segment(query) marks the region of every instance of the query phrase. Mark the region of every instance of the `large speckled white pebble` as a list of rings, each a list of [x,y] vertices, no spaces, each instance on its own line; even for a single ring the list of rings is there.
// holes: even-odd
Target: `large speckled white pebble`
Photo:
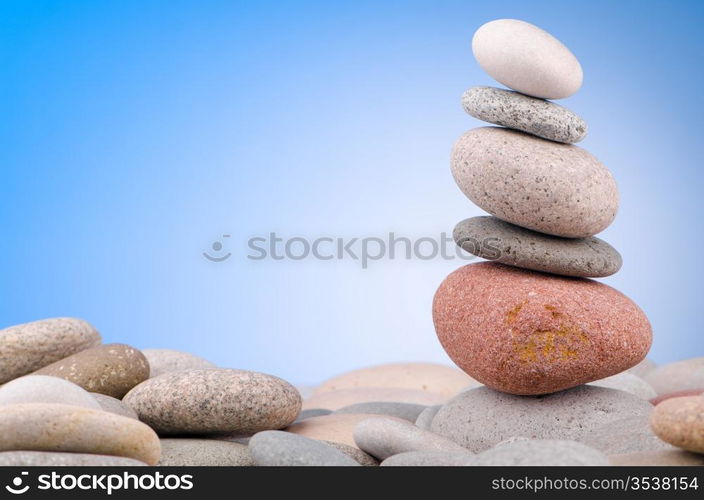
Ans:
[[[545,31],[527,22],[511,19],[499,19],[484,24],[475,33],[472,42],[472,50],[476,59],[482,68],[494,79],[512,89],[531,96],[548,99],[561,99],[574,94],[580,89],[583,79],[583,72],[580,63],[570,50],[557,39]]]

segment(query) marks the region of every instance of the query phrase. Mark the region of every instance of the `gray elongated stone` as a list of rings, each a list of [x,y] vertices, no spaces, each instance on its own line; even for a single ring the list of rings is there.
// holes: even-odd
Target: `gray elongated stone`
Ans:
[[[430,430],[433,419],[442,406],[443,405],[433,405],[425,408],[418,416],[415,422],[415,425],[420,428],[426,430]]]
[[[360,466],[358,462],[342,452],[319,441],[283,431],[264,431],[253,435],[249,442],[249,449],[256,464],[262,466]]]
[[[97,401],[102,410],[108,412],[134,419],[139,420],[137,413],[131,408],[118,399],[110,396],[99,393],[90,393],[93,398]]]
[[[427,408],[427,406],[418,404],[397,402],[365,402],[350,405],[337,410],[335,413],[369,414],[382,415],[394,416],[414,423],[420,413]]]
[[[464,250],[474,255],[504,264],[520,268],[574,277],[604,277],[614,274],[621,268],[622,258],[618,251],[606,242],[596,237],[574,239],[548,235],[514,225],[492,216],[478,216],[461,221],[454,228],[453,235],[455,242]]]
[[[320,441],[340,451],[356,461],[363,466],[379,466],[379,461],[370,455],[356,447],[342,443],[330,441],[322,440]]]
[[[522,131],[546,139],[563,143],[576,143],[584,139],[587,134],[587,124],[582,118],[572,111],[555,103],[516,92],[493,87],[480,86],[471,88],[462,95],[462,106],[467,113],[476,118],[483,121]]]

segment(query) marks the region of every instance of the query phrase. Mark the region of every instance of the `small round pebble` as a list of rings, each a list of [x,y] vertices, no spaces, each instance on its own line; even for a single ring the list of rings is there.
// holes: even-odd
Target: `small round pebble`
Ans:
[[[322,440],[322,442],[340,451],[356,461],[363,466],[379,466],[380,462],[375,458],[356,447],[341,443]]]
[[[699,389],[704,387],[704,357],[697,357],[661,365],[647,373],[644,378],[655,390],[660,395],[680,391],[694,389]]]
[[[360,466],[358,462],[340,451],[319,441],[299,435],[281,431],[265,431],[256,434],[250,439],[249,449],[256,465],[265,466]]]
[[[284,428],[295,420],[301,408],[300,395],[291,384],[275,376],[250,371],[226,369],[195,369],[168,373],[149,379],[135,387],[123,398],[123,402],[135,410],[140,419],[161,434],[190,434],[237,433],[245,435],[265,430]]]
[[[142,354],[146,357],[150,367],[150,377],[154,377],[165,373],[193,369],[200,369],[217,368],[217,365],[205,359],[190,353],[169,349],[158,349],[152,348],[141,350]]]
[[[135,459],[151,465],[158,463],[160,452],[159,438],[150,427],[138,421],[103,411],[61,404],[28,403],[0,406],[0,451],[12,451],[17,450],[71,452],[122,456]]]
[[[103,411],[109,412],[129,418],[138,420],[138,415],[133,409],[126,405],[120,400],[100,393],[90,393],[91,395],[97,402]]]
[[[415,451],[413,452],[407,452],[394,455],[384,460],[380,465],[385,467],[392,466],[444,466],[468,466],[474,455],[467,451],[459,452],[431,451]]]
[[[573,111],[549,101],[528,96],[520,93],[493,87],[473,87],[465,92],[462,97],[462,106],[467,113],[480,120],[525,132],[546,139],[563,143],[576,143],[584,139],[587,134],[587,123]]]
[[[440,394],[448,398],[452,397],[466,388],[480,385],[478,382],[457,368],[435,363],[390,363],[361,369],[348,372],[330,379],[319,386],[315,391],[316,395],[327,392],[345,389],[376,387],[386,388],[390,387],[429,392],[435,394]]]
[[[650,421],[653,432],[664,441],[684,450],[699,453],[704,453],[704,396],[691,396],[689,397],[671,398],[654,407]]]
[[[622,266],[622,257],[611,245],[596,237],[578,238],[564,238],[540,233],[514,225],[492,216],[480,216],[463,220],[455,226],[453,233],[454,240],[461,248],[471,254],[496,262],[520,268],[573,277],[603,277],[615,274]]]
[[[522,395],[547,394],[616,374],[640,362],[648,352],[652,341],[652,331],[648,319],[638,306],[618,291],[598,281],[563,277],[519,269],[491,262],[483,262],[464,266],[448,276],[436,292],[433,304],[433,317],[437,334],[444,349],[458,366],[486,385],[500,391]]]
[[[87,349],[38,370],[34,374],[48,375],[66,379],[82,387],[88,391],[102,393],[120,399],[132,388],[149,377],[149,365],[143,354],[135,348],[124,344],[115,343],[103,345]]]
[[[161,457],[158,465],[163,466],[250,466],[255,465],[247,446],[239,443],[208,439],[176,438],[161,438]]]
[[[75,384],[60,378],[41,375],[29,375],[12,380],[0,387],[0,405],[27,403],[54,403],[71,405],[100,410],[101,406],[87,391]]]
[[[346,413],[365,414],[386,415],[395,417],[412,422],[415,422],[418,417],[428,406],[410,403],[388,402],[365,402],[351,405],[342,408],[335,411],[335,413]]]
[[[650,415],[643,415],[618,420],[608,423],[595,429],[583,438],[582,442],[599,450],[608,455],[626,454],[636,452],[668,449],[672,449],[672,446],[659,439],[650,428]]]
[[[0,330],[0,384],[29,373],[80,351],[100,344],[101,337],[97,330],[90,324],[80,319],[72,318],[52,318],[14,326]]]
[[[29,451],[5,451],[0,453],[0,466],[38,466],[42,467],[81,466],[133,467],[136,466],[145,466],[145,463],[131,458],[117,456],[90,454],[81,453],[61,452]]]
[[[631,373],[623,372],[589,383],[592,385],[620,390],[630,393],[646,400],[650,400],[656,396],[655,390],[646,382],[641,378]]]
[[[425,405],[431,405],[443,403],[447,399],[445,395],[420,390],[392,387],[358,387],[354,388],[342,389],[316,394],[303,402],[303,409],[316,408],[324,408],[332,410],[337,410],[354,404],[372,402],[398,402]]]
[[[442,406],[443,405],[435,405],[427,407],[419,415],[415,422],[415,425],[420,428],[426,430],[430,430],[433,419]]]
[[[551,99],[559,99],[569,97],[578,91],[582,85],[583,73],[580,63],[570,50],[555,37],[535,25],[517,19],[498,19],[484,24],[475,33],[472,40],[472,51],[479,65],[493,78],[504,85],[521,93],[540,98]]]
[[[650,403],[628,393],[606,388],[583,385],[571,389],[543,396],[517,396],[495,391],[487,387],[474,388],[458,395],[441,408],[433,420],[431,430],[461,445],[473,452],[481,452],[513,436],[543,439],[581,441],[596,429],[610,422],[634,416],[648,416],[653,408]]]
[[[464,448],[453,442],[432,432],[421,429],[413,424],[403,420],[387,417],[374,417],[360,422],[355,428],[353,434],[355,442],[360,449],[381,460],[397,454],[413,451],[428,451],[465,452]]]
[[[548,141],[514,130],[496,127],[479,127],[466,132],[454,145],[451,161],[452,174],[461,191],[480,208],[503,220],[528,229],[548,234],[570,238],[585,238],[595,235],[609,226],[615,217],[619,203],[619,196],[615,180],[609,170],[589,152],[577,146]]]
[[[609,461],[606,455],[595,449],[578,442],[567,440],[516,440],[509,443],[498,445],[471,458],[466,465],[493,466],[609,466]]]

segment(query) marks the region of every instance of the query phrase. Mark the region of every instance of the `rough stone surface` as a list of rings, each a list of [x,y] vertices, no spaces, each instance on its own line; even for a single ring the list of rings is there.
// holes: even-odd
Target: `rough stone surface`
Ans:
[[[496,466],[609,466],[609,460],[602,452],[578,442],[567,440],[517,440],[512,442],[499,445],[471,458],[466,465]]]
[[[48,375],[62,378],[70,381],[82,387],[88,391],[104,394],[120,399],[132,388],[149,377],[149,366],[146,359],[139,350],[124,344],[106,344],[81,351],[66,358],[55,362],[38,370],[34,374]]]
[[[561,277],[514,268],[500,264],[483,262],[464,266],[448,276],[436,292],[433,305],[433,317],[437,334],[443,347],[457,365],[479,381],[494,389],[514,394],[546,394],[614,375],[640,362],[649,350],[652,340],[651,327],[646,316],[632,301],[613,288],[592,280]]]
[[[388,402],[366,402],[350,405],[339,409],[334,413],[348,413],[363,414],[386,415],[395,417],[412,422],[415,422],[418,417],[428,406],[408,403]]]
[[[367,414],[331,414],[329,415],[309,418],[294,424],[285,429],[286,431],[314,439],[341,443],[357,447],[353,437],[353,432],[356,425],[361,421],[371,417]]]
[[[587,134],[587,125],[585,121],[571,110],[551,102],[504,89],[480,86],[469,89],[462,95],[462,106],[467,113],[480,120],[525,132],[546,139],[563,143],[576,143],[584,139]]]
[[[603,379],[597,380],[589,384],[592,385],[620,390],[630,393],[646,400],[650,400],[656,396],[655,390],[646,382],[641,378],[631,373],[623,372]]]
[[[249,449],[256,464],[262,466],[360,466],[358,462],[344,453],[322,442],[289,432],[277,431],[265,431],[256,434],[250,439]]]
[[[454,398],[441,408],[433,420],[431,430],[463,446],[473,452],[481,452],[506,439],[517,436],[535,439],[571,440],[581,441],[596,429],[613,421],[630,417],[648,415],[653,408],[650,403],[628,393],[606,388],[583,385],[553,394],[534,397],[516,396],[495,391],[487,387],[481,387],[464,392]]]
[[[158,349],[152,348],[142,350],[142,354],[146,357],[150,367],[150,377],[155,377],[164,373],[194,369],[202,369],[217,368],[217,365],[205,359],[190,353],[168,349]]]
[[[466,451],[456,443],[429,431],[424,430],[406,421],[387,417],[373,417],[362,421],[355,427],[353,435],[355,442],[359,448],[379,459],[383,460],[391,456],[402,453],[414,451],[431,451],[462,452]]]
[[[455,226],[453,233],[454,240],[462,249],[474,255],[496,262],[520,268],[573,277],[602,277],[614,274],[621,268],[622,259],[619,253],[606,242],[596,237],[580,238],[564,238],[540,233],[514,225],[492,216],[480,216],[463,220]]]
[[[698,454],[676,449],[664,450],[645,451],[619,455],[614,455],[609,457],[611,465],[622,466],[704,466],[704,455]]]
[[[195,369],[168,373],[147,380],[134,388],[124,397],[123,402],[135,410],[139,418],[161,434],[191,434],[228,433],[251,434],[264,430],[283,428],[295,420],[301,408],[300,395],[291,384],[275,376],[250,371],[223,369]]]
[[[99,405],[102,410],[108,412],[130,418],[137,419],[138,421],[138,415],[133,409],[123,403],[118,399],[99,393],[90,393]]]
[[[208,439],[174,438],[162,438],[161,443],[161,457],[158,465],[163,466],[250,466],[255,465],[247,446],[239,443]]]
[[[429,392],[435,394],[440,394],[448,398],[453,397],[462,390],[479,385],[479,383],[457,368],[435,363],[393,363],[374,366],[348,372],[330,379],[319,386],[315,391],[315,395],[323,393],[345,389],[376,387],[386,388],[390,387]]]
[[[465,195],[479,207],[502,220],[543,233],[570,238],[583,238],[595,235],[609,226],[615,217],[620,202],[615,180],[609,170],[587,151],[577,146],[548,141],[514,130],[496,127],[481,127],[466,132],[455,144],[452,155],[451,168],[455,181]]]
[[[377,466],[380,464],[378,460],[365,452],[356,447],[341,443],[323,440],[322,442],[340,451],[356,461],[363,466]]]
[[[99,410],[60,404],[29,403],[0,406],[0,451],[12,451],[16,450],[70,452],[122,456],[135,459],[151,465],[158,463],[160,452],[160,446],[158,437],[151,428],[141,422]]]
[[[675,362],[659,366],[648,372],[643,378],[654,388],[658,395],[687,390],[704,388],[704,357],[698,357]]]
[[[652,431],[649,424],[650,415],[643,415],[614,421],[597,428],[583,438],[582,442],[599,450],[608,455],[626,454],[636,452],[657,450],[672,449],[672,446],[659,439]]]
[[[671,398],[654,407],[650,422],[653,432],[664,441],[684,450],[699,453],[704,453],[704,396],[691,396],[689,397]]]
[[[303,409],[322,408],[336,410],[359,403],[378,402],[396,402],[425,405],[440,404],[448,398],[443,395],[420,390],[391,387],[357,387],[355,388],[343,389],[315,394],[303,403]]]
[[[435,405],[427,407],[419,415],[415,422],[415,425],[420,428],[426,430],[430,430],[433,419],[439,410],[443,405]]]
[[[467,466],[474,456],[467,451],[459,452],[429,451],[418,451],[414,452],[407,452],[394,455],[381,462],[381,466]]]
[[[98,466],[121,467],[146,466],[145,463],[131,458],[116,456],[89,454],[80,453],[60,452],[26,451],[6,451],[0,453],[0,466],[43,466],[47,467],[68,466]]]
[[[65,380],[55,377],[39,375],[33,375],[16,378],[0,387],[0,405],[27,403],[54,403],[71,405],[100,410],[102,406],[86,391],[77,385]]]
[[[72,318],[52,318],[14,326],[0,330],[0,384],[29,373],[80,351],[100,344],[101,336],[93,326],[83,320]]]
[[[580,63],[567,47],[547,32],[527,22],[513,19],[499,19],[484,24],[475,32],[472,42],[472,51],[479,65],[493,78],[504,85],[521,93],[540,98],[551,99],[560,99],[575,94],[582,86],[583,73]]]

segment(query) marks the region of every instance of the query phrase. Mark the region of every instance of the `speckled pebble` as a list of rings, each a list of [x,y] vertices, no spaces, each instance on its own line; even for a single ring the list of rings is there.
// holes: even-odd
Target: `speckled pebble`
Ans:
[[[609,461],[606,455],[595,449],[578,442],[567,440],[517,440],[512,442],[498,445],[471,458],[466,465],[490,466],[609,466]]]
[[[428,406],[410,403],[388,402],[365,402],[351,405],[342,408],[335,411],[335,413],[348,413],[365,414],[386,415],[395,417],[412,422],[415,422],[421,412],[425,410]]]
[[[150,377],[154,377],[168,372],[181,371],[191,369],[202,369],[217,368],[217,365],[205,359],[190,353],[176,350],[149,348],[141,351],[148,361],[150,368]]]
[[[147,360],[139,350],[128,345],[115,343],[103,345],[87,349],[44,367],[33,373],[58,377],[71,381],[89,391],[105,394],[120,399],[132,388],[149,377],[149,366]]]
[[[492,216],[480,216],[463,220],[455,226],[453,233],[454,240],[462,249],[472,254],[486,259],[515,267],[573,277],[603,277],[615,274],[622,266],[622,257],[611,245],[596,237],[580,238],[564,238],[540,233],[511,224]]]
[[[641,378],[631,373],[623,372],[589,383],[592,385],[620,390],[630,393],[646,400],[650,400],[656,396],[655,390],[646,382]]]
[[[150,427],[138,421],[102,411],[61,404],[28,403],[0,406],[0,451],[12,451],[17,450],[71,452],[122,456],[135,459],[151,465],[157,464],[160,454],[160,445],[158,437]]]
[[[499,19],[483,24],[475,33],[472,40],[472,51],[479,65],[493,78],[504,85],[528,95],[549,99],[561,99],[576,93],[582,85],[583,73],[580,63],[568,48],[555,37],[535,25],[517,19]]]
[[[68,381],[55,377],[40,375],[31,375],[15,379],[0,387],[0,405],[28,403],[51,403],[64,404],[100,410],[101,406],[89,393],[79,386]]]
[[[51,467],[74,466],[93,466],[124,467],[145,466],[145,463],[131,458],[115,456],[65,452],[21,451],[6,451],[0,453],[0,466],[30,466]]]
[[[161,443],[161,456],[158,466],[251,466],[255,465],[247,446],[239,443],[207,439],[175,438],[162,438]]]
[[[363,466],[379,466],[380,462],[375,458],[356,447],[342,443],[322,440],[322,442],[340,451],[356,461]]]
[[[92,397],[96,400],[102,410],[129,418],[138,419],[138,415],[133,409],[121,402],[121,400],[99,393],[90,393]]]
[[[601,426],[584,436],[582,442],[599,450],[608,455],[626,454],[635,452],[672,449],[672,446],[659,439],[649,427],[650,414],[639,416],[631,417],[614,421]]]
[[[433,420],[431,430],[465,447],[473,452],[481,452],[513,436],[544,439],[581,441],[585,436],[609,422],[634,416],[649,415],[653,408],[650,403],[628,393],[606,388],[582,385],[569,390],[543,396],[517,396],[499,392],[486,387],[475,388],[458,395],[441,408]]]
[[[250,439],[249,450],[256,464],[262,466],[361,466],[357,461],[338,450],[322,442],[299,435],[281,431],[265,431],[256,434]]]
[[[433,419],[439,410],[443,405],[433,405],[425,408],[418,416],[415,422],[415,425],[420,428],[426,430],[430,430]]]
[[[665,401],[656,406],[652,413],[650,422],[653,432],[664,441],[679,448],[696,453],[704,453],[704,396],[690,396],[688,397],[672,398]]]
[[[52,318],[14,326],[0,330],[0,384],[21,376],[27,374],[61,359],[101,343],[101,336],[93,326],[83,320],[72,318]]]
[[[480,120],[525,132],[546,139],[563,143],[576,143],[584,139],[587,134],[587,123],[573,111],[549,101],[528,96],[520,93],[493,87],[479,87],[469,88],[462,96],[462,106],[467,113]]]
[[[446,400],[447,396],[426,391],[393,387],[356,387],[320,393],[314,395],[303,402],[303,409],[316,408],[323,408],[333,410],[337,410],[354,404],[372,402],[396,402],[426,405],[440,404]]]
[[[442,346],[457,365],[479,381],[494,389],[514,394],[546,394],[607,377],[625,370],[641,361],[649,350],[652,340],[651,327],[645,314],[629,299],[613,288],[593,280],[562,277],[518,269],[500,264],[484,262],[464,266],[448,276],[436,292],[433,304],[433,317],[437,334]]]
[[[300,395],[291,384],[275,376],[250,371],[223,369],[195,369],[168,373],[149,379],[135,387],[123,398],[123,402],[135,410],[140,419],[162,434],[189,434],[230,433],[251,434],[264,430],[283,428],[295,420],[301,408]]]
[[[421,429],[413,424],[406,421],[388,417],[372,417],[357,424],[353,434],[355,442],[360,449],[381,460],[397,454],[413,451],[432,451],[461,452],[465,451],[461,446],[432,432]]]
[[[447,398],[453,397],[462,390],[479,385],[479,383],[457,368],[435,363],[390,363],[354,370],[329,379],[318,387],[315,391],[315,395],[343,389],[368,388],[372,387],[409,389],[443,395]]]
[[[663,365],[657,367],[647,373],[644,378],[655,390],[660,395],[684,390],[697,389],[704,387],[704,357],[698,357],[670,363]]]
[[[481,127],[466,132],[455,144],[452,155],[451,168],[455,181],[465,195],[479,207],[502,220],[543,233],[570,238],[583,238],[595,235],[609,226],[615,217],[619,203],[619,196],[615,180],[609,170],[587,151],[577,146],[547,141],[518,131],[496,127]]]
[[[413,452],[407,452],[394,455],[388,458],[380,464],[385,467],[392,466],[429,466],[433,467],[462,466],[466,466],[472,459],[473,455],[469,451],[457,452],[431,451],[417,451]]]

